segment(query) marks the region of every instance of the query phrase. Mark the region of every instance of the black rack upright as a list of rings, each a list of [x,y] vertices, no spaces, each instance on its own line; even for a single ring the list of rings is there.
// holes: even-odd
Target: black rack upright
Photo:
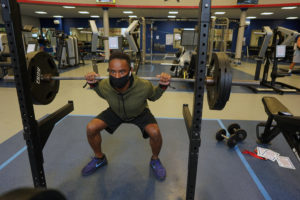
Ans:
[[[2,18],[5,24],[5,27],[10,50],[11,62],[14,73],[14,77],[18,98],[23,126],[23,133],[26,144],[30,163],[34,186],[37,187],[46,187],[45,175],[43,166],[44,160],[42,151],[53,128],[55,123],[71,112],[74,108],[71,100],[66,105],[39,121],[36,120],[34,112],[32,97],[30,89],[31,83],[29,79],[22,35],[22,25],[19,4],[14,0],[1,0],[2,14]]]
[[[200,0],[199,5],[198,33],[197,56],[197,63],[195,80],[194,87],[193,114],[191,115],[187,105],[183,105],[183,114],[185,122],[190,143],[189,148],[188,171],[186,191],[186,200],[193,200],[195,195],[196,180],[197,176],[198,156],[199,149],[201,142],[201,137],[200,139],[202,117],[203,105],[203,100],[206,74],[207,54],[208,40],[210,24],[210,16],[211,0]]]

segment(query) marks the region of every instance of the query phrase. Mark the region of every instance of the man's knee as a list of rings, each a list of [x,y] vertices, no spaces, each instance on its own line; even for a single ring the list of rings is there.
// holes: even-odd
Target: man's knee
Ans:
[[[87,134],[90,135],[98,134],[101,130],[105,129],[107,126],[105,122],[99,119],[94,119],[92,120],[88,123],[86,129],[87,127]]]
[[[157,140],[161,140],[162,139],[161,135],[160,130],[157,124],[151,124],[147,125],[145,129],[148,134],[149,135],[151,139]]]

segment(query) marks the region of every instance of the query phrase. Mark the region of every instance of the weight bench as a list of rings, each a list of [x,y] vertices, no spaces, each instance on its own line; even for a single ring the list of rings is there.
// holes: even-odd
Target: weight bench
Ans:
[[[256,131],[257,138],[259,143],[266,144],[270,143],[270,141],[276,137],[280,133],[282,133],[289,145],[299,161],[300,161],[300,116],[294,116],[279,100],[274,97],[263,97],[262,100],[265,110],[268,116],[267,122],[262,122],[257,124]],[[264,127],[263,133],[259,134],[259,127]]]

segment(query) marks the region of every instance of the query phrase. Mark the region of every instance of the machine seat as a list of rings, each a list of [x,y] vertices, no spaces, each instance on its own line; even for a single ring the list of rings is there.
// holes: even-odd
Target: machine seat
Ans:
[[[262,101],[266,112],[268,115],[268,121],[257,124],[257,133],[256,131],[258,141],[262,143],[267,144],[271,142],[279,133],[282,133],[287,142],[297,158],[300,162],[300,116],[293,116],[289,110],[279,101],[273,97],[263,97]],[[261,135],[259,132],[259,127],[264,126],[264,131]],[[275,125],[271,122],[275,121],[276,123]]]
[[[270,115],[274,116],[277,115],[281,113],[290,113],[292,115],[290,111],[278,100],[274,97],[263,97],[262,100],[265,110],[269,117]]]

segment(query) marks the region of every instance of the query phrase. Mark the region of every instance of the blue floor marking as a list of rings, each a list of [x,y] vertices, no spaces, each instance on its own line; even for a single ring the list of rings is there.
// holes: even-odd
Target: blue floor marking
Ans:
[[[7,160],[3,163],[0,165],[0,171],[5,167],[11,162],[15,159],[27,149],[27,146],[25,146],[17,152]],[[55,124],[55,126],[62,122],[67,116],[68,118],[68,115],[64,117]]]
[[[21,154],[27,149],[27,146],[25,146],[17,152],[7,160],[3,163],[0,165],[0,170],[1,170],[5,167],[16,158]]]
[[[94,117],[98,115],[83,115],[75,114],[71,114],[67,116],[82,117]],[[185,119],[182,117],[161,117],[158,116],[154,118],[161,119]],[[211,120],[215,121],[219,119],[202,118],[202,120]]]
[[[272,199],[260,181],[253,170],[248,163],[238,147],[238,145],[237,144],[234,148],[234,149],[238,155],[245,167],[260,191],[266,200],[270,200]],[[229,136],[229,134],[223,123],[220,119],[217,120],[221,128],[222,128],[226,130],[226,135]]]
[[[75,114],[71,114],[68,116],[81,117],[95,117],[99,114],[93,115],[83,115]]]

